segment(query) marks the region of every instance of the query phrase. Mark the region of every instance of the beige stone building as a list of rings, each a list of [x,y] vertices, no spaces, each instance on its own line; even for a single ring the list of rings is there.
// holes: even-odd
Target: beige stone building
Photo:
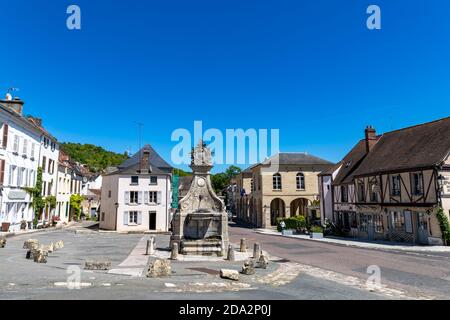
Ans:
[[[241,221],[247,222],[257,227],[266,228],[276,225],[276,219],[280,217],[288,217],[296,215],[309,216],[310,219],[315,219],[320,217],[308,215],[308,212],[318,212],[317,208],[307,210],[319,196],[318,177],[319,173],[330,168],[333,163],[306,153],[280,153],[264,161],[250,167],[237,176],[236,181],[238,193],[236,198],[237,218]]]

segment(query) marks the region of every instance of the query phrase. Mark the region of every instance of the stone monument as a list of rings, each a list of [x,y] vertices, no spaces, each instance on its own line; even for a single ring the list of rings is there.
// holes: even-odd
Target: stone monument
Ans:
[[[228,219],[223,202],[215,193],[212,187],[210,177],[210,171],[213,166],[211,151],[201,139],[199,143],[192,151],[190,166],[193,172],[193,177],[190,189],[185,197],[180,200],[179,208],[173,217],[172,224],[171,248],[174,243],[178,243],[179,252],[182,254],[214,255],[221,256],[225,255],[229,243],[228,236]]]

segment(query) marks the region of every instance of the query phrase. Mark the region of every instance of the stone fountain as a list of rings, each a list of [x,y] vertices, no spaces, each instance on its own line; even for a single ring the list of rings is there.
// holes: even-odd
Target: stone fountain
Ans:
[[[223,202],[215,193],[211,185],[210,176],[210,171],[213,166],[212,161],[211,151],[201,140],[198,145],[192,150],[190,166],[193,172],[193,179],[189,190],[185,197],[180,200],[179,208],[173,217],[172,224],[171,248],[174,243],[178,243],[178,247],[181,254],[212,255],[223,256],[228,246],[228,219]]]

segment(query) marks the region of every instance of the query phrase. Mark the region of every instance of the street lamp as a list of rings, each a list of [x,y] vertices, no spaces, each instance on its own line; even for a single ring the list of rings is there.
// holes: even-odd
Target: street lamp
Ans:
[[[115,230],[117,231],[118,214],[118,209],[119,205],[118,203],[115,203],[116,212],[115,215]]]

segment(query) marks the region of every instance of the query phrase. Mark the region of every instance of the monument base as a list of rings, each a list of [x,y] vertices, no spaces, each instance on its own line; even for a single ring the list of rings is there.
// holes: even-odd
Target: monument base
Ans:
[[[185,239],[180,241],[181,247],[181,254],[188,255],[205,255],[209,256],[214,255],[219,256],[223,256],[222,241],[221,239],[209,239],[191,240],[187,240]]]

